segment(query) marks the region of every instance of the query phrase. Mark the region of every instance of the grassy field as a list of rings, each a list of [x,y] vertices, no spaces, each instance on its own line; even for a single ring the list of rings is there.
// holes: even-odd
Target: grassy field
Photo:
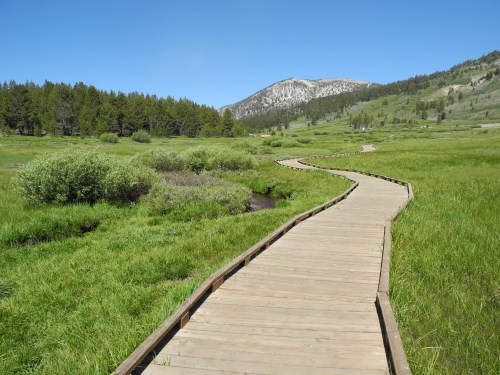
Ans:
[[[480,129],[472,122],[425,122],[411,126],[391,126],[364,131],[352,131],[346,119],[282,132],[285,140],[295,147],[267,147],[260,138],[231,139],[153,139],[153,144],[138,144],[122,138],[118,144],[100,144],[96,139],[13,137],[0,137],[0,337],[0,366],[5,374],[65,374],[69,373],[108,374],[150,333],[209,275],[294,215],[329,199],[347,188],[347,181],[319,172],[294,171],[276,166],[272,160],[285,157],[328,154],[359,149],[364,144],[377,143],[378,152],[341,159],[314,159],[315,163],[330,166],[351,167],[382,174],[412,182],[417,198],[400,217],[393,230],[394,242],[391,275],[391,295],[412,369],[415,374],[499,373],[499,343],[497,330],[499,318],[499,224],[500,129]],[[11,179],[20,168],[38,155],[70,147],[99,148],[105,152],[127,158],[154,147],[180,151],[199,145],[225,146],[250,149],[258,161],[257,169],[243,172],[217,172],[218,177],[242,184],[257,192],[269,190],[282,198],[277,209],[202,220],[188,220],[152,212],[144,199],[131,206],[115,206],[110,204],[26,207],[12,189]]]
[[[303,173],[279,167],[270,160],[262,160],[254,171],[218,173],[221,177],[242,183],[257,191],[272,189],[275,195],[289,197],[278,202],[278,208],[212,219],[190,220],[176,220],[170,216],[154,214],[143,200],[132,206],[114,206],[109,204],[26,207],[13,191],[10,179],[23,164],[45,152],[53,152],[65,147],[95,147],[99,144],[94,140],[63,139],[6,137],[0,139],[0,179],[1,183],[0,238],[0,365],[2,374],[26,374],[30,373],[53,374],[108,374],[124,359],[210,274],[244,251],[293,216],[338,195],[349,186],[347,181],[322,172]],[[152,147],[180,150],[196,145],[230,143],[235,141],[217,139],[211,140],[173,139],[156,141],[151,145],[133,144],[126,140],[117,145],[99,145],[104,151],[127,157]],[[256,155],[265,159],[296,151],[279,148],[276,154]],[[329,145],[327,149],[310,145],[314,151],[333,152],[335,145]],[[258,149],[262,140],[250,140]],[[343,148],[356,148],[360,146],[350,143]]]
[[[336,159],[309,159],[313,163],[328,167],[353,168],[389,176],[411,182],[415,192],[415,199],[402,214],[393,228],[393,244],[391,276],[391,302],[395,310],[410,365],[414,374],[500,374],[498,323],[500,319],[500,237],[499,233],[500,213],[500,130],[474,130],[435,133],[428,130],[428,138],[389,139],[380,144],[376,153]]]

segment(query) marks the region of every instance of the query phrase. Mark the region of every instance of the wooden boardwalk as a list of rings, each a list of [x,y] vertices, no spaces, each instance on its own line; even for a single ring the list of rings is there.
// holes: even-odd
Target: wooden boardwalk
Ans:
[[[149,375],[171,374],[389,374],[388,365],[375,300],[379,279],[385,222],[407,201],[408,195],[406,187],[380,179],[352,172],[331,171],[360,183],[358,187],[343,201],[297,225],[246,266],[229,279],[208,298],[142,372]],[[294,159],[280,162],[291,167],[310,169]]]

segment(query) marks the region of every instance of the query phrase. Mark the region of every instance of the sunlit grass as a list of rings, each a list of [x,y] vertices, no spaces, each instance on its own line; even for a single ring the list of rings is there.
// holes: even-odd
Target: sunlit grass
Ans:
[[[391,297],[412,371],[416,374],[491,374],[500,373],[498,323],[500,319],[500,237],[499,233],[500,215],[500,133],[462,132],[461,136],[444,139],[409,139],[380,145],[376,153],[340,159],[315,159],[310,162],[330,167],[354,168],[381,174],[411,182],[415,192],[415,200],[402,214],[393,229],[393,246],[391,276]]]

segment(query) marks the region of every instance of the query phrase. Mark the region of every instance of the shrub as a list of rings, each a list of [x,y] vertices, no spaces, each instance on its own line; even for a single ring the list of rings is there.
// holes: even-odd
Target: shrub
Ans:
[[[270,146],[273,147],[294,148],[292,147],[304,147],[303,145],[296,140],[294,139],[289,140],[279,139],[280,140],[275,140],[270,143]]]
[[[327,135],[330,133],[326,131],[314,131],[313,134],[316,135]]]
[[[154,182],[156,178],[156,174],[150,168],[136,168],[129,162],[114,160],[104,179],[102,181],[101,188],[102,186],[103,199],[110,202],[125,203],[135,202],[139,197],[147,192]]]
[[[201,147],[192,148],[185,151],[180,155],[184,160],[186,169],[198,173],[204,170],[222,169],[223,170],[243,170],[253,168],[255,164],[255,160],[252,156],[245,152],[225,148],[205,147],[201,146]]]
[[[312,140],[311,138],[303,137],[302,138],[298,138],[297,141],[300,143],[305,144],[309,144],[313,141]]]
[[[93,204],[100,200],[105,200],[113,202],[132,202],[138,199],[141,194],[145,193],[154,181],[154,172],[149,169],[142,169],[134,167],[131,163],[95,150],[77,149],[68,149],[52,154],[46,154],[33,161],[20,171],[14,179],[15,190],[29,203],[36,204],[53,202],[64,204],[81,202]]]
[[[107,143],[118,143],[119,141],[118,135],[111,133],[103,133],[99,138],[100,142]]]
[[[138,165],[145,166],[154,169],[158,171],[180,171],[185,169],[185,160],[177,153],[173,151],[169,151],[159,148],[155,148],[139,154],[138,154],[132,158],[133,164]]]
[[[245,152],[219,148],[221,149],[214,149],[209,158],[210,164],[211,169],[232,170],[245,170],[253,168],[255,166],[255,162],[254,158]]]
[[[131,137],[132,140],[136,142],[143,143],[151,143],[151,137],[149,133],[147,131],[143,130],[139,130],[139,131],[133,133]]]
[[[233,143],[232,142],[231,148],[237,150],[246,152],[253,155],[257,154],[257,148],[245,141],[237,141]]]
[[[210,170],[209,155],[210,152],[208,148],[204,147],[198,147],[194,148],[191,148],[184,151],[181,155],[184,161],[186,169],[194,172],[199,173],[204,170]]]
[[[177,184],[178,180],[168,178],[154,185],[151,189],[147,197],[150,207],[155,213],[172,215],[175,219],[188,220],[193,218],[208,217],[218,217],[223,215],[240,213],[245,211],[247,203],[251,195],[251,191],[247,188],[239,184],[229,182],[212,177],[207,179],[207,175],[199,179],[196,175],[191,177],[186,177],[181,184]],[[186,181],[192,182],[187,184]]]
[[[264,139],[262,143],[262,145],[266,146],[270,146],[274,141],[281,140],[281,138],[275,137],[269,137],[265,139]]]
[[[272,149],[270,147],[264,146],[265,147],[261,147],[257,150],[257,154],[262,155],[267,155],[272,154],[274,153]]]

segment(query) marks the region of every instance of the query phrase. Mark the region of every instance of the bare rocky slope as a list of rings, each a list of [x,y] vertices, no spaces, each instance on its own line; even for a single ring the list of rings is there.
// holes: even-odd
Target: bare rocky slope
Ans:
[[[235,118],[240,118],[266,112],[274,109],[283,108],[287,108],[310,100],[314,98],[323,97],[349,91],[352,91],[373,85],[369,82],[342,78],[337,78],[313,80],[307,80],[294,78],[290,78],[276,83],[265,88],[245,99],[234,104],[226,106],[221,108],[221,112],[226,108],[230,108]]]

